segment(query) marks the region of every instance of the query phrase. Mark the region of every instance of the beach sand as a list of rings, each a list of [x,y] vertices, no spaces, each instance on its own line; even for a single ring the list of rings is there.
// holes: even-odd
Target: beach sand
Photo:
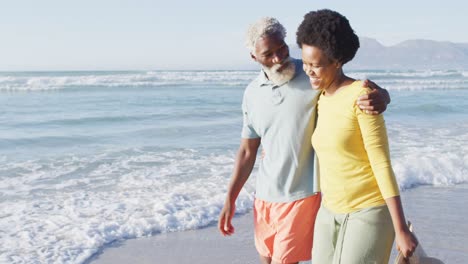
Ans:
[[[202,229],[159,234],[152,237],[133,239],[116,242],[107,246],[86,262],[94,264],[123,263],[198,263],[202,264],[219,263],[231,263],[242,264],[259,263],[253,240],[252,227],[252,213],[234,217],[233,222],[237,232],[231,237],[222,237],[214,224]],[[448,264],[457,263],[468,263],[468,205],[468,185],[458,185],[453,187],[430,187],[424,186],[402,192],[402,199],[404,204],[406,216],[413,224],[417,236],[422,246],[429,256],[439,258]],[[397,250],[393,249],[391,259],[395,258]]]
[[[159,263],[230,263],[243,264],[258,263],[256,252],[253,239],[253,215],[250,213],[233,218],[233,223],[235,230],[235,235],[223,237],[218,231],[217,226],[213,225],[201,229],[178,232],[159,234],[152,237],[135,239],[115,243],[106,247],[103,251],[94,256],[89,262],[95,264],[126,263],[136,263],[140,264]]]

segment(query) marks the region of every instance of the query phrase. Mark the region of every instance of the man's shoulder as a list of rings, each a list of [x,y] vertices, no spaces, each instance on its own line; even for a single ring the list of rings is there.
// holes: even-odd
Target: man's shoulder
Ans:
[[[262,70],[254,79],[250,81],[250,83],[246,86],[244,94],[245,93],[250,93],[252,91],[256,91],[260,87],[262,82],[262,78],[261,74],[263,74]]]
[[[304,72],[302,60],[297,59],[293,59],[293,63],[294,62],[296,66],[296,70],[294,78],[291,81],[290,85],[294,86],[295,87],[305,88],[307,89],[311,88],[309,80],[309,78],[305,72]]]
[[[303,67],[303,63],[302,60],[298,59],[292,58],[292,60],[296,67],[295,76],[294,78],[307,78],[306,72],[305,74]]]
[[[302,64],[303,64],[301,59],[299,59],[291,57],[291,58],[296,65],[301,65],[302,68]]]

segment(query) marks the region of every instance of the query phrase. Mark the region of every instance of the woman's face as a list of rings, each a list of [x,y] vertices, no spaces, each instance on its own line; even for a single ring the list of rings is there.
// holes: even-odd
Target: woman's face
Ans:
[[[326,56],[322,50],[314,46],[310,46],[306,44],[302,44],[302,54],[303,68],[306,74],[309,76],[311,85],[313,89],[324,89],[328,88],[338,75],[341,69],[341,65]]]

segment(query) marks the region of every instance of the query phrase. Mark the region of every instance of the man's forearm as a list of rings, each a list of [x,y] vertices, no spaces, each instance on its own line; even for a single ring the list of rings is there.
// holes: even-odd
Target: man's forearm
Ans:
[[[253,169],[256,160],[257,150],[251,150],[240,148],[237,154],[236,161],[232,177],[229,185],[226,199],[226,203],[234,203],[238,196],[241,190],[248,179]]]

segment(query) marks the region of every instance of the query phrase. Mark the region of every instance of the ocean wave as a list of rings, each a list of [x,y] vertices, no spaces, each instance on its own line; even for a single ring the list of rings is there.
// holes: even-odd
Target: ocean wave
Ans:
[[[373,81],[383,88],[390,90],[402,90],[400,91],[409,90],[460,90],[468,89],[468,79],[386,79],[372,78],[368,78],[364,76],[351,76],[357,79],[369,79]]]
[[[387,70],[389,71],[381,70],[375,71],[369,70],[365,70],[355,71],[351,70],[346,73],[353,75],[362,76],[370,78],[391,78],[401,79],[424,78],[440,78],[438,77],[447,78],[460,78],[467,77],[467,72],[459,70],[434,70],[412,71],[397,71],[391,70],[393,71]]]
[[[201,155],[192,149],[163,152],[156,152],[138,149],[117,152],[104,153],[91,158],[70,156],[59,160],[34,160],[17,163],[8,163],[0,169],[0,191],[2,195],[0,210],[0,242],[3,246],[0,252],[0,259],[10,263],[81,263],[98,251],[102,246],[117,240],[147,236],[158,233],[200,228],[210,224],[215,221],[222,207],[228,180],[232,167],[234,154],[224,155]],[[245,213],[250,209],[253,202],[252,187],[248,184],[240,194],[237,205],[238,213]]]
[[[468,128],[468,124],[461,124],[455,129],[444,127],[423,126],[411,127],[393,122],[388,126],[389,139],[392,155],[392,164],[401,190],[410,189],[421,185],[448,186],[459,184],[468,183],[468,134],[463,132]]]
[[[0,91],[35,91],[58,90],[68,88],[101,88],[105,87],[109,88],[116,87],[151,87],[172,86],[194,84],[221,85],[230,86],[247,85],[259,72],[244,71],[231,71],[227,72],[221,71],[210,71],[200,72],[188,71],[186,72],[152,72],[130,73],[96,74],[85,74],[81,75],[61,73],[55,75],[47,74],[47,76],[37,76],[37,74],[29,76],[15,74],[0,76]]]
[[[91,157],[69,156],[58,159],[32,160],[21,162],[9,162],[8,157],[1,157],[2,165],[0,169],[0,231],[2,229],[0,259],[10,263],[82,263],[105,245],[117,240],[148,236],[159,233],[201,228],[215,222],[223,205],[227,185],[234,162],[234,153],[216,154],[203,154],[195,150],[185,149],[166,151],[147,147],[140,149],[129,149],[117,151],[108,151]],[[401,190],[413,188],[420,185],[446,186],[468,182],[468,151],[466,147],[454,151],[440,148],[439,143],[411,142],[412,137],[422,131],[406,131],[404,137],[399,137],[394,144],[399,150],[394,156],[394,167]],[[254,185],[252,180],[246,184],[237,201],[237,212],[244,213],[252,209]],[[434,132],[434,136],[443,140],[450,138],[449,132],[442,129]],[[400,129],[396,126],[389,132],[394,135]],[[448,143],[455,143],[454,138]]]
[[[461,158],[453,153],[443,153],[442,157],[439,157],[435,160],[433,156],[407,155],[395,159],[394,165],[394,169],[397,176],[400,189],[404,190],[423,185],[442,186],[451,186],[459,184],[468,183],[468,154]]]
[[[106,88],[170,87],[187,85],[222,86],[245,86],[258,75],[258,71],[150,71],[148,72],[140,72],[84,73],[60,73],[26,74],[4,73],[0,75],[0,91],[43,91],[67,89]],[[348,71],[349,75],[355,78],[362,79],[368,78],[377,82],[395,82],[400,83],[410,84],[414,85],[410,87],[401,86],[393,89],[468,89],[467,71],[373,71]],[[426,85],[428,82],[434,85]]]

